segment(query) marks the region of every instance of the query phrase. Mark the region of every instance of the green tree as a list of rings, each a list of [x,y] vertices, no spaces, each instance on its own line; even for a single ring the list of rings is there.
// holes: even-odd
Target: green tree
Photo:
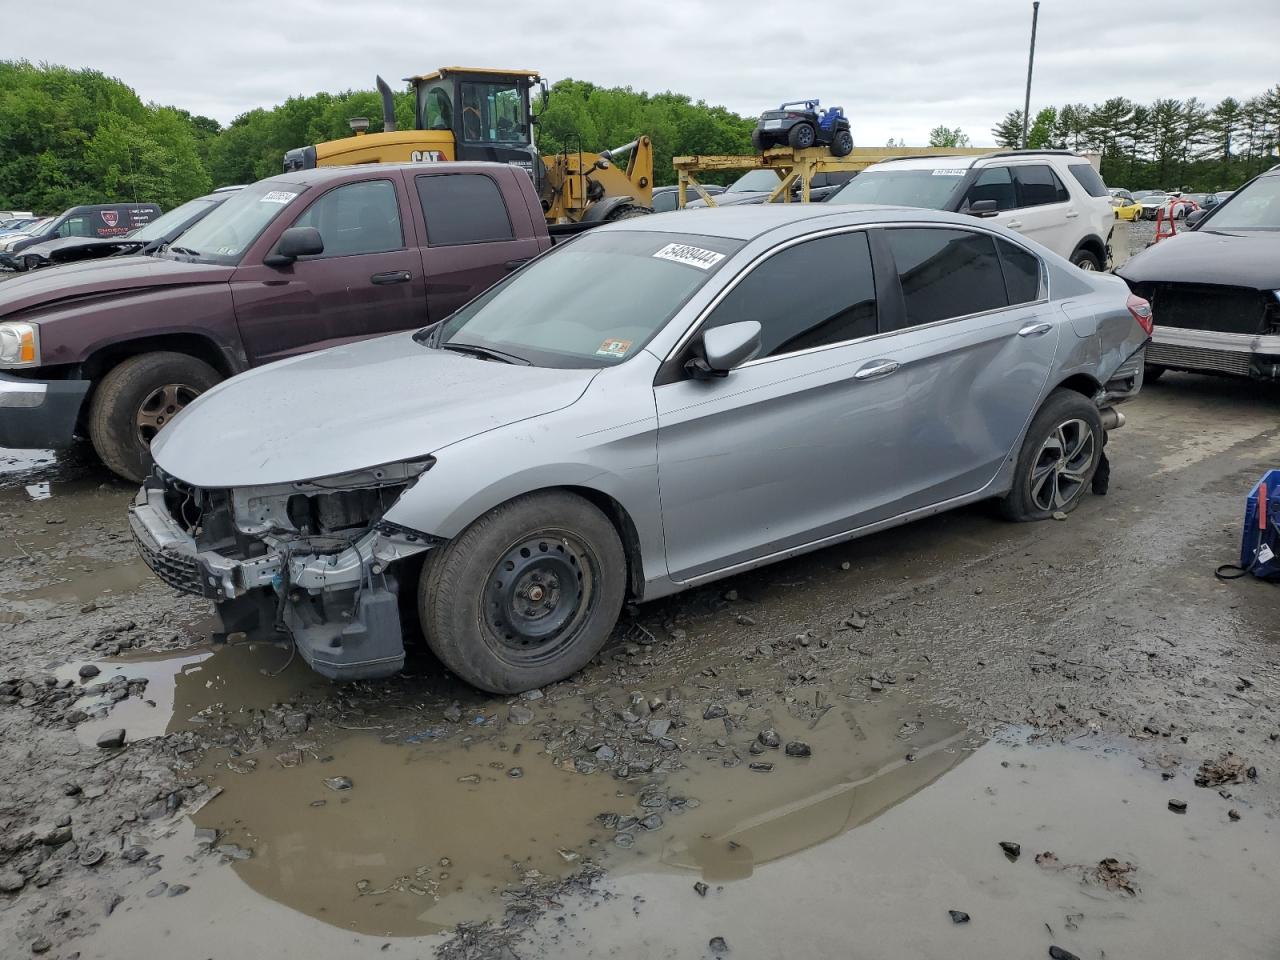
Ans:
[[[1018,109],[1010,112],[990,131],[997,145],[1007,149],[1015,149],[1021,146],[1022,142],[1023,112]]]
[[[1029,149],[1041,149],[1054,147],[1054,131],[1057,124],[1057,110],[1052,107],[1046,107],[1037,112],[1029,129],[1026,144]]]
[[[935,147],[969,147],[970,139],[959,127],[951,128],[944,125],[940,125],[930,130],[929,145]]]

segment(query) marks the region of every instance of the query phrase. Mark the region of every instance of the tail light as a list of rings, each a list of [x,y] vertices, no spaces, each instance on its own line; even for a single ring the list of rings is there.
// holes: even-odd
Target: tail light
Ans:
[[[1152,336],[1154,324],[1151,304],[1146,300],[1133,294],[1129,294],[1126,305],[1128,310],[1135,320],[1148,336]]]

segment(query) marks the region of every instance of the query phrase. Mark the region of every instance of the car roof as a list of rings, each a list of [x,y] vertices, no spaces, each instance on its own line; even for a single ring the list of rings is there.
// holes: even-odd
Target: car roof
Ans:
[[[747,241],[795,224],[812,221],[816,230],[828,226],[849,226],[909,220],[973,226],[975,222],[971,216],[913,207],[870,204],[782,204],[738,205],[720,208],[700,208],[695,211],[677,211],[627,219],[607,225],[609,230],[639,231],[708,236]]]
[[[338,165],[318,167],[297,171],[283,172],[258,182],[288,183],[300,185],[323,185],[351,179],[362,179],[391,171],[408,171],[418,173],[446,173],[492,171],[508,171],[514,168],[510,164],[479,161],[440,161],[427,163],[391,163]]]
[[[1061,157],[1088,163],[1088,158],[1077,152],[1066,150],[1009,150],[978,154],[935,154],[899,157],[879,161],[868,170],[891,165],[897,169],[967,169],[980,162],[998,159],[1041,159],[1055,157]]]

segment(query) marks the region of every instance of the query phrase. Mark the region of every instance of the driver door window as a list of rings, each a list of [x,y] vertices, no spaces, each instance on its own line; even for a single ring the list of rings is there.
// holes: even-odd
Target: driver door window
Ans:
[[[1002,166],[986,168],[980,172],[977,178],[967,191],[962,209],[967,209],[977,202],[984,200],[992,200],[996,202],[996,211],[1004,211],[1014,209],[1017,205],[1016,189],[1011,175],[1010,168]]]
[[[325,247],[322,257],[334,257],[384,252],[404,248],[404,242],[395,187],[390,180],[376,180],[349,184],[330,191],[316,200],[295,222],[294,227],[314,227],[320,231]]]

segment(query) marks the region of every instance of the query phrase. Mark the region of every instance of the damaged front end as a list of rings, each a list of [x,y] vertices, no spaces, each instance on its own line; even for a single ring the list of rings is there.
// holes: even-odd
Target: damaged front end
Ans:
[[[225,632],[275,630],[287,633],[306,662],[320,674],[340,681],[389,676],[403,667],[404,655],[396,577],[388,570],[393,563],[431,549],[441,540],[382,520],[388,508],[435,463],[428,457],[317,479],[284,484],[224,489],[193,488],[156,467],[129,507],[131,531],[143,559],[156,574],[177,589],[213,600]]]

